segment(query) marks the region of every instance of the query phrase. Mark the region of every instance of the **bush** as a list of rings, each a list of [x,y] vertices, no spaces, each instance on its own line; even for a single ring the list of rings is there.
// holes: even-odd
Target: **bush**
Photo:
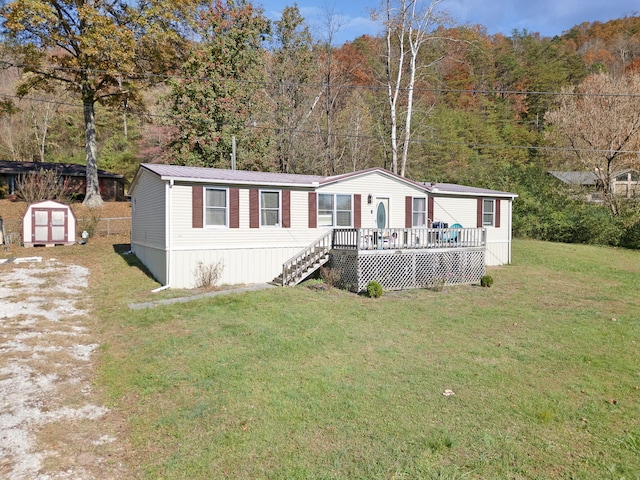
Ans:
[[[485,275],[481,278],[480,283],[480,285],[483,287],[487,287],[487,288],[492,286],[494,281],[491,275]]]
[[[620,242],[620,246],[625,248],[636,249],[640,249],[640,219],[628,226],[621,237]]]
[[[327,267],[320,267],[320,276],[325,283],[328,288],[332,288],[339,284],[340,278],[340,273],[338,270]]]
[[[219,280],[223,271],[223,264],[221,260],[214,264],[205,264],[200,260],[197,265],[195,273],[196,281],[196,288],[212,288]]]
[[[373,298],[377,298],[381,297],[383,293],[383,289],[380,283],[376,281],[370,281],[367,285],[367,293],[369,297]]]
[[[71,193],[71,189],[68,179],[61,181],[58,173],[54,170],[40,168],[36,171],[19,175],[17,179],[16,192],[19,198],[28,203],[32,203],[47,200],[52,200],[60,202],[67,201]]]
[[[98,225],[100,221],[100,217],[101,211],[95,208],[89,208],[87,214],[84,218],[79,219],[78,224],[78,229],[80,232],[85,231],[88,233],[89,237],[94,237],[96,233]]]
[[[446,283],[446,279],[442,277],[438,277],[440,278],[434,278],[427,288],[432,291],[437,292],[442,292],[444,289]]]

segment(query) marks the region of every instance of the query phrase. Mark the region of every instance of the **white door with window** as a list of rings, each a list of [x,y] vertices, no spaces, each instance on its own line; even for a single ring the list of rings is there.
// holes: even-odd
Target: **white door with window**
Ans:
[[[390,201],[388,197],[377,197],[375,202],[374,221],[374,228],[384,229],[389,228],[390,224],[389,205]]]

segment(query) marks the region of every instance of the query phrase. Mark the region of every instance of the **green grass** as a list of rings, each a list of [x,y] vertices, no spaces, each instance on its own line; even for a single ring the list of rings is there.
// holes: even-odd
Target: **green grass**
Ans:
[[[147,299],[149,290],[157,286],[134,266],[112,252],[104,257],[103,279],[94,285],[96,307],[106,340],[103,347],[100,379],[113,405],[127,417],[138,475],[143,478],[322,479],[494,479],[511,478],[640,479],[640,252],[599,247],[515,241],[513,265],[488,270],[495,282],[491,289],[471,286],[389,293],[376,300],[337,290],[321,291],[300,286],[224,296],[141,311],[129,311],[126,304]],[[442,396],[445,389],[454,390],[455,396]]]

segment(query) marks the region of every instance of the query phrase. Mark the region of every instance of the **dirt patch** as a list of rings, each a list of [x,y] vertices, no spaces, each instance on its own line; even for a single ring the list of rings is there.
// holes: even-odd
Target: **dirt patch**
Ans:
[[[87,293],[89,272],[86,267],[67,264],[52,259],[22,264],[0,264],[0,477],[12,480],[33,479],[111,479],[130,477],[123,462],[126,450],[124,441],[120,436],[122,423],[114,413],[100,403],[99,396],[93,387],[94,367],[92,362],[98,343],[86,325],[89,312]]]

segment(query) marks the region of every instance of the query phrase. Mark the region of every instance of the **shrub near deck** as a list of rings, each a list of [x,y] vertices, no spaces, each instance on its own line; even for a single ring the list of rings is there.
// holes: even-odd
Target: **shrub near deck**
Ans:
[[[101,381],[112,393],[112,402],[129,415],[137,461],[146,478],[312,479],[469,478],[634,478],[640,475],[640,373],[639,369],[640,307],[633,292],[640,286],[640,260],[638,252],[584,246],[515,241],[513,265],[489,270],[496,283],[489,289],[469,286],[387,293],[377,301],[334,289],[280,288],[134,312],[114,307],[103,320],[111,342],[105,347]]]

